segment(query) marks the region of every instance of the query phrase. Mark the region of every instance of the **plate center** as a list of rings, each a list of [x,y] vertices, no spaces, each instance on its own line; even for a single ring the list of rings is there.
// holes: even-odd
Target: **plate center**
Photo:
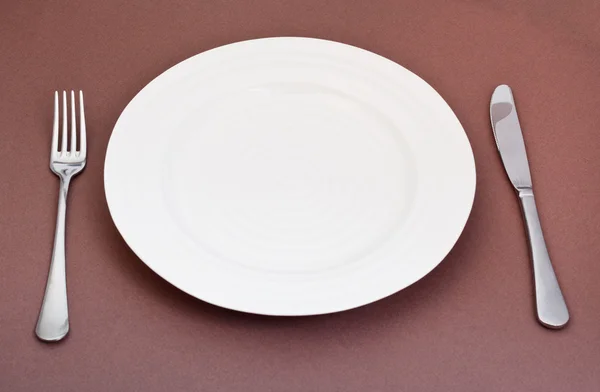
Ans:
[[[416,175],[410,152],[399,131],[385,116],[354,98],[316,85],[287,83],[263,85],[230,93],[215,101],[202,103],[175,128],[167,157],[165,176],[166,204],[179,227],[197,245],[224,260],[250,268],[276,272],[315,272],[345,265],[363,257],[387,239],[404,221],[414,195]]]

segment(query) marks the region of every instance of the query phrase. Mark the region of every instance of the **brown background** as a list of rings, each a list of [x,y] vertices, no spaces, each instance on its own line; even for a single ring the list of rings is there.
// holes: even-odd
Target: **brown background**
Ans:
[[[0,391],[15,391],[581,391],[600,391],[600,96],[600,3],[596,0],[557,1],[545,0],[325,1],[321,0],[71,1],[1,1],[0,10]],[[124,106],[145,84],[167,68],[192,55],[220,45],[246,39],[285,35],[310,36],[345,42],[379,53],[409,68],[431,83],[455,110],[471,140],[477,164],[477,192],[472,215],[455,249],[433,273],[408,289],[372,305],[339,314],[301,318],[272,318],[248,315],[217,308],[183,294],[154,274],[128,249],[111,222],[103,194],[103,160],[111,130]],[[525,132],[540,210],[550,251],[572,314],[572,323],[560,333],[542,329],[534,319],[530,265],[519,209],[496,152],[488,119],[488,101],[495,85],[506,82],[513,87]],[[79,88],[86,92],[90,158],[85,172],[73,182],[68,220],[68,279],[72,331],[65,342],[53,345],[38,343],[33,333],[47,273],[54,228],[58,182],[48,169],[53,90]]]

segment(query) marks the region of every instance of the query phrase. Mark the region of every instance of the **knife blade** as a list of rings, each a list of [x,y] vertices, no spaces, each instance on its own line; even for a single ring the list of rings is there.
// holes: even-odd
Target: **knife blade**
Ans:
[[[495,90],[492,96],[490,106],[490,114],[492,127],[498,150],[506,172],[519,197],[527,230],[533,266],[537,319],[543,326],[554,329],[564,328],[569,319],[568,310],[551,262],[544,238],[533,192],[533,186],[522,132],[512,92],[508,85],[500,85]]]
[[[523,136],[512,93],[510,87],[506,85],[500,85],[495,90],[492,97],[490,108],[490,114],[492,122],[492,126],[497,146],[506,171],[511,182],[516,189],[523,188],[532,188],[532,183],[526,151]]]

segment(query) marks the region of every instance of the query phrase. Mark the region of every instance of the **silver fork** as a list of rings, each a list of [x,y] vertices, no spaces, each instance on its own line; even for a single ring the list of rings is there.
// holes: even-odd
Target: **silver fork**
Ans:
[[[79,90],[79,149],[77,149],[77,134],[75,100],[75,93],[71,90],[71,124],[70,149],[67,148],[68,140],[67,95],[63,90],[62,99],[62,129],[61,146],[59,150],[59,94],[55,91],[53,129],[50,160],[50,168],[60,179],[60,189],[58,203],[58,209],[53,251],[44,297],[35,332],[39,339],[46,341],[59,341],[68,334],[69,326],[66,281],[65,254],[65,221],[67,196],[70,182],[72,178],[84,169],[86,162],[86,149],[87,145],[85,120],[83,100],[83,93]]]

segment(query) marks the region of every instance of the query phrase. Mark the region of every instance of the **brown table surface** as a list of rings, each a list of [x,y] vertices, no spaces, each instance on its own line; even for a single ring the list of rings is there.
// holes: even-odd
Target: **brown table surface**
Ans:
[[[324,1],[320,0],[74,1],[1,1],[0,5],[0,391],[579,391],[600,391],[600,14],[598,0],[557,1],[547,0]],[[374,51],[409,68],[433,85],[455,110],[472,143],[477,166],[477,191],[473,211],[461,238],[449,256],[431,274],[409,288],[382,301],[352,311],[317,317],[279,318],[248,315],[218,308],[183,294],[153,273],[128,249],[112,223],[104,197],[103,170],[105,152],[112,128],[125,105],[144,85],[167,68],[192,55],[230,42],[267,36],[308,36],[340,41]],[[33,333],[47,274],[55,221],[58,182],[48,169],[53,90],[82,88],[86,94],[89,147],[87,169],[72,185],[68,223],[68,284],[72,332],[63,343],[50,345],[38,342]],[[488,117],[489,98],[496,84],[507,83],[513,87],[523,125],[542,219],[551,255],[573,318],[567,329],[555,333],[539,326],[534,317],[530,262],[519,208],[496,151]]]

